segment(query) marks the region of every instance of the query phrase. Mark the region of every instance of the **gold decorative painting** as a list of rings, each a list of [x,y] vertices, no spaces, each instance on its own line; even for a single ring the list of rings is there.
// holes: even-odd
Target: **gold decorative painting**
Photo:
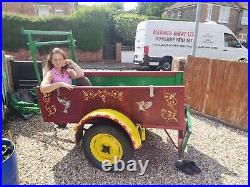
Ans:
[[[118,92],[120,91],[113,90],[109,92],[105,90],[101,91],[103,90],[98,90],[97,92],[91,91],[93,90],[89,90],[87,91],[83,91],[84,96],[84,100],[87,101],[91,99],[93,99],[97,97],[100,97],[105,104],[107,98],[110,97],[118,100],[119,101],[123,101],[124,97],[123,99],[123,92]]]
[[[165,91],[164,92],[163,96],[165,101],[167,102],[167,106],[170,108],[166,109],[161,109],[161,117],[166,120],[166,123],[171,120],[176,121],[174,122],[178,122],[177,117],[176,119],[177,111],[175,108],[175,107],[177,103],[176,97],[176,93],[169,93]]]
[[[45,106],[46,111],[49,113],[48,116],[54,115],[55,117],[56,109],[55,105],[49,105],[50,101],[50,94],[48,93],[43,95],[43,99],[46,105]]]

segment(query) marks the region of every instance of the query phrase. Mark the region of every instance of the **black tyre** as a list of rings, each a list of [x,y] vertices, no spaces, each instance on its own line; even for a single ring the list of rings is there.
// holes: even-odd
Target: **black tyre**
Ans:
[[[172,63],[167,61],[166,61],[162,63],[161,67],[163,71],[171,71],[172,67]]]
[[[151,70],[150,67],[146,66],[143,66],[142,72],[143,71],[150,71]]]
[[[123,131],[120,129],[110,125],[103,125],[97,124],[95,125],[94,125],[84,134],[82,143],[83,147],[83,150],[86,157],[91,163],[97,167],[97,168],[102,169],[102,163],[104,160],[108,160],[112,163],[112,167],[111,172],[114,168],[114,158],[116,155],[117,159],[115,160],[123,160],[125,163],[132,157],[133,149],[130,141]]]
[[[158,66],[149,66],[151,72],[152,71],[156,71]]]
[[[136,67],[136,70],[139,71],[148,71],[149,69],[149,67],[145,66],[140,66]]]

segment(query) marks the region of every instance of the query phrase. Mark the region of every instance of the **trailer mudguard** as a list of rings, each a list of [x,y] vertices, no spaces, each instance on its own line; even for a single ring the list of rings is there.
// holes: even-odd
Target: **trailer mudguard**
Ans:
[[[91,112],[86,115],[81,119],[76,128],[76,136],[78,133],[84,125],[88,123],[88,121],[92,120],[95,118],[105,118],[109,119],[113,121],[117,124],[119,125],[126,131],[130,138],[133,145],[134,149],[136,149],[140,148],[142,144],[141,139],[137,126],[125,115],[115,110],[109,109],[99,109]]]

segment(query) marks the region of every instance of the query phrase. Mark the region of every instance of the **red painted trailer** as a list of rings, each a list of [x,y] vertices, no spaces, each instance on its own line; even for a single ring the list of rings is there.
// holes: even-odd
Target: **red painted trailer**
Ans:
[[[91,82],[93,86],[77,86],[72,90],[61,88],[48,94],[43,94],[38,90],[38,97],[44,121],[58,123],[77,123],[76,129],[76,143],[81,142],[86,156],[94,165],[100,168],[104,160],[108,160],[114,165],[114,157],[126,161],[131,158],[133,150],[140,148],[145,138],[145,128],[151,128],[170,129],[178,131],[178,145],[176,146],[178,150],[178,162],[182,161],[184,152],[191,132],[191,125],[189,117],[189,111],[184,102],[184,95],[185,88],[183,84],[183,72],[168,72],[162,71],[154,72],[120,71],[100,72],[97,71],[93,72],[86,72],[85,74]],[[90,128],[85,127],[91,125]]]

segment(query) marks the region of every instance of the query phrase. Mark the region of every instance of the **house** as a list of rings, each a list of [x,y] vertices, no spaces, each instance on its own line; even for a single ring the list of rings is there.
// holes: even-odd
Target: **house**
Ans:
[[[7,13],[12,13],[26,15],[37,15],[41,16],[48,15],[69,15],[76,10],[77,6],[77,3],[63,2],[58,2],[54,3],[50,2],[3,2],[2,5],[2,12]]]
[[[248,2],[220,2],[216,3],[212,2],[208,2],[204,3],[201,3],[200,10],[200,22],[212,21],[226,26],[231,29],[242,43],[247,43],[248,37]],[[165,12],[163,14],[168,18],[172,20],[178,20],[195,21],[196,15],[197,3],[193,2],[183,2],[181,3],[176,3],[169,7],[165,8]]]

